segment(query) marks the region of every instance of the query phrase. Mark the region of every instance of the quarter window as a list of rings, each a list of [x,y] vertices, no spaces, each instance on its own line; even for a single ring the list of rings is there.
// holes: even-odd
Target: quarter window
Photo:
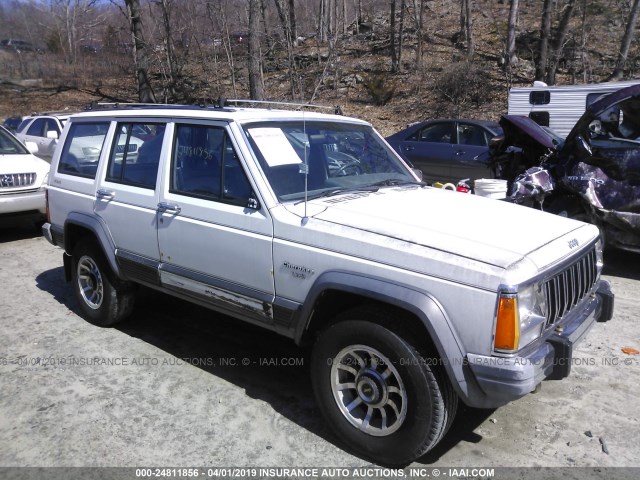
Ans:
[[[157,174],[166,124],[150,123],[119,123],[116,130],[115,138],[111,152],[106,180],[113,182],[154,189],[156,184]]]
[[[69,132],[60,157],[58,168],[58,172],[73,175],[94,178],[97,170],[98,162],[109,126],[109,122],[98,122],[96,123],[73,123],[70,128]]]

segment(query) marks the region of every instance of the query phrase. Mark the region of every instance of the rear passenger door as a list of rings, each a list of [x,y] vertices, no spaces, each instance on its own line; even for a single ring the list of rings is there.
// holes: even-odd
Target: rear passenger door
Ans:
[[[121,120],[110,127],[115,129],[111,145],[105,145],[102,162],[103,168],[100,175],[95,196],[95,213],[103,219],[108,227],[118,252],[119,260],[126,259],[152,268],[157,267],[159,260],[156,213],[159,196],[157,186],[159,165],[168,129],[166,122],[158,122],[151,120]],[[91,153],[90,148],[83,148],[87,154]],[[140,135],[141,130],[145,132],[144,139]]]
[[[165,171],[158,217],[158,235],[161,263],[161,281],[164,286],[212,305],[219,310],[255,322],[271,322],[270,306],[274,298],[274,282],[272,268],[272,223],[265,208],[260,208],[253,187],[237,154],[237,150],[224,122],[176,122],[170,163]]]

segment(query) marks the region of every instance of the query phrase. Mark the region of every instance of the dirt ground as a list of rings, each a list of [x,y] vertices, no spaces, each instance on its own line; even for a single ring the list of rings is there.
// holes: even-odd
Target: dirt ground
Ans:
[[[100,329],[80,319],[72,290],[63,280],[62,251],[50,245],[28,224],[0,225],[0,466],[163,466],[358,467],[372,464],[344,450],[324,422],[314,403],[309,380],[307,354],[284,339],[156,292],[142,291],[131,321],[116,328]],[[540,391],[497,410],[462,409],[444,442],[411,467],[465,467],[534,466],[549,467],[640,466],[640,356],[622,353],[624,346],[640,350],[640,256],[619,251],[607,254],[605,274],[617,296],[613,321],[595,326],[575,353],[576,360],[569,378],[558,382],[545,382]]]

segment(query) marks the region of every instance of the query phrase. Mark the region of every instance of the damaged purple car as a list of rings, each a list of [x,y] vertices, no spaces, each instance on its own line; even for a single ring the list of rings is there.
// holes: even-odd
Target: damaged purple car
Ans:
[[[508,180],[509,196],[512,201],[595,224],[599,227],[607,246],[640,252],[640,85],[635,85],[603,97],[590,106],[564,141],[552,132],[526,117],[505,115],[500,122],[505,134],[492,140],[491,161],[497,177]]]

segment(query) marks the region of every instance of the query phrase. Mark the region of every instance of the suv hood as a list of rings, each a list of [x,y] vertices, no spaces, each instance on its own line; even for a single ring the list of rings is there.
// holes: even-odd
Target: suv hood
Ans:
[[[502,268],[507,268],[532,252],[581,227],[582,223],[502,201],[428,187],[397,187],[381,189],[377,192],[365,192],[309,201],[308,214],[316,220],[320,220],[396,239],[464,257]],[[290,205],[286,208],[301,217],[304,213],[304,204]],[[555,258],[563,252],[555,251]],[[567,255],[570,249],[565,245]]]

